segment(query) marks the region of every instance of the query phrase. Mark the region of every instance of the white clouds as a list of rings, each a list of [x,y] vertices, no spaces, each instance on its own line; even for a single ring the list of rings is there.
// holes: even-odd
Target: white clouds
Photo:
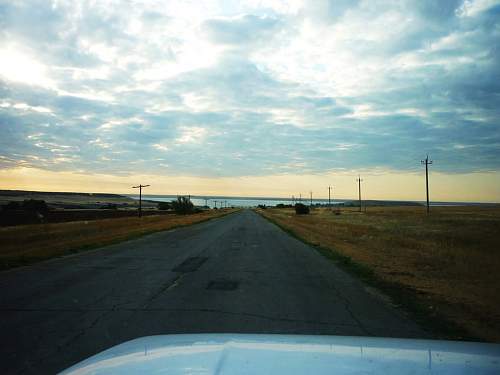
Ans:
[[[32,111],[40,113],[43,113],[52,114],[52,109],[41,106],[31,106],[25,103],[13,103],[6,101],[2,101],[4,102],[0,102],[0,108],[10,108],[18,110],[28,111]]]
[[[40,86],[47,88],[54,88],[54,81],[48,76],[46,67],[34,57],[20,50],[20,48],[13,45],[7,45],[9,46],[0,48],[0,76],[9,81],[19,82],[24,84]]]
[[[450,153],[435,156],[450,157],[449,168],[498,168],[498,130],[499,60],[498,1],[387,1],[383,0],[335,1],[163,1],[60,1],[52,7],[31,1],[9,3],[0,10],[0,22],[5,26],[0,53],[0,125],[5,135],[2,145],[6,156],[50,165],[50,149],[45,144],[87,143],[74,151],[81,159],[80,169],[117,171],[121,173],[138,168],[155,168],[158,155],[169,154],[169,173],[258,174],[295,159],[297,170],[321,171],[325,168],[383,166],[402,168],[413,161],[385,158],[388,151],[419,159],[424,146],[430,153],[447,149]],[[465,152],[476,151],[467,166],[463,163]],[[43,128],[43,137],[28,138]],[[452,145],[476,145],[483,142],[483,147],[457,147]]]
[[[191,127],[180,127],[181,134],[175,141],[175,143],[180,144],[199,144],[204,141],[208,134],[208,130],[205,128],[197,126]]]
[[[156,150],[161,151],[168,151],[169,149],[170,148],[166,145],[162,144],[157,143],[159,144],[154,144],[152,145]]]
[[[484,11],[494,6],[499,4],[498,0],[465,0],[461,6],[456,10],[456,14],[461,17],[471,17],[475,16]]]

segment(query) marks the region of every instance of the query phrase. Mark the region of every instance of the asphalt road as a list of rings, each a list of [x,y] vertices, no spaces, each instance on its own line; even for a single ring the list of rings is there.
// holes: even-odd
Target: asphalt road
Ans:
[[[342,271],[312,248],[295,239],[250,210],[245,210],[219,219],[183,228],[154,234],[130,241],[79,254],[0,273],[0,329],[2,341],[0,359],[0,373],[54,373],[109,347],[130,339],[153,334],[222,332],[243,333],[281,333],[413,337],[428,337],[428,335],[385,299]]]

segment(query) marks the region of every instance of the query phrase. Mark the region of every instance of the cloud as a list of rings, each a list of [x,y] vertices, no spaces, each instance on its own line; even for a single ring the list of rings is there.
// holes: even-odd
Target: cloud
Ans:
[[[0,132],[0,167],[27,166],[50,170],[123,175],[139,171],[154,174],[239,177],[272,173],[321,173],[327,170],[381,168],[415,171],[422,156],[429,152],[436,162],[433,168],[448,173],[466,173],[476,171],[497,171],[500,167],[500,102],[499,1],[480,0],[472,1],[297,1],[173,2],[165,4],[132,2],[44,1],[13,1],[0,6]]]
[[[214,42],[219,44],[236,45],[243,48],[251,44],[267,41],[271,38],[279,31],[280,23],[278,19],[265,16],[260,17],[253,15],[244,15],[232,18],[224,19],[213,19],[205,21],[203,25],[203,30],[207,32],[209,39]]]

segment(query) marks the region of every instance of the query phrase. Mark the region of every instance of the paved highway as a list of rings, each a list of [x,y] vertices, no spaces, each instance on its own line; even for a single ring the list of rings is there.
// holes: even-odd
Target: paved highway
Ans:
[[[79,254],[0,273],[0,329],[2,340],[0,360],[0,373],[54,373],[104,349],[129,339],[149,335],[175,333],[223,332],[244,333],[279,333],[424,337],[428,335],[385,299],[342,271],[312,248],[295,239],[250,210],[244,210],[222,218],[184,228],[152,234],[138,239]]]

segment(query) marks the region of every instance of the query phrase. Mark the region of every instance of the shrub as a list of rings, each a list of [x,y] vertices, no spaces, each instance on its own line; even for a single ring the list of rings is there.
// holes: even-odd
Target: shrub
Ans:
[[[30,211],[34,212],[45,213],[50,209],[44,200],[40,200],[30,199],[28,200],[24,200],[22,206],[22,208],[26,211]]]
[[[296,214],[300,215],[303,214],[309,214],[310,210],[309,207],[301,203],[296,203],[295,206],[295,210]]]
[[[102,209],[111,209],[116,210],[118,209],[118,205],[113,203],[109,203],[107,204],[106,204],[100,207]]]
[[[2,206],[3,210],[18,210],[22,208],[21,204],[19,202],[15,201],[12,201],[6,204],[7,205]]]
[[[171,202],[159,202],[157,207],[159,211],[160,210],[169,210],[173,208]]]
[[[266,205],[259,204],[258,207],[258,208],[263,209],[267,209]]]
[[[172,201],[171,203],[172,207],[178,215],[179,214],[188,214],[193,212],[194,210],[194,206],[192,202],[188,198],[184,197],[178,197],[177,200]]]
[[[280,203],[276,205],[276,208],[285,208],[286,206],[282,203]]]

